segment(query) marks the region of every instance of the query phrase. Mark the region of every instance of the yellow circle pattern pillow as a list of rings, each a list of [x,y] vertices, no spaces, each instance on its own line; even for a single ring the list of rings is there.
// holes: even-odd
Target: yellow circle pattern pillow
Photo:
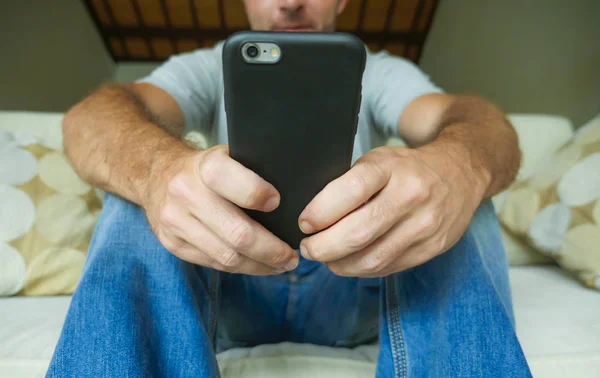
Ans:
[[[79,279],[86,253],[101,205],[100,193],[79,178],[63,154],[60,129],[59,125],[45,127],[43,133],[29,133],[21,127],[17,131],[0,128],[0,296],[19,294],[24,295],[48,295],[69,294],[73,292]]]
[[[574,274],[588,287],[600,289],[600,116],[596,118],[580,129],[570,141],[539,167],[534,175],[525,181],[514,183],[500,211],[500,219],[504,226],[515,236],[523,239],[530,245],[542,253],[553,258],[558,264]]]

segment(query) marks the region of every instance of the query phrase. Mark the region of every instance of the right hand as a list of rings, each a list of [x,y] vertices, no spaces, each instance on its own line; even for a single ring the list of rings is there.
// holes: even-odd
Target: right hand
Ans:
[[[227,146],[219,145],[203,151],[187,151],[168,163],[166,167],[151,176],[142,204],[151,226],[159,241],[172,253],[185,261],[223,271],[256,275],[276,274],[296,268],[299,256],[293,249],[247,215],[240,207],[268,212],[276,209],[280,201],[280,195],[273,186],[229,156]]]

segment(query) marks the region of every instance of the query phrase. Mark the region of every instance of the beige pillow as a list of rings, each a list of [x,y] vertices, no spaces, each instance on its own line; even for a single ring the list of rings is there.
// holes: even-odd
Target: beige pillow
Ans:
[[[586,286],[600,289],[600,116],[579,130],[569,142],[539,166],[530,178],[525,181],[516,183],[510,190],[500,212],[500,220],[512,235],[523,240],[540,252],[552,258],[563,267],[577,276]]]
[[[57,138],[41,140],[39,136],[25,131],[13,132],[0,129],[0,295],[46,295],[69,294],[74,291],[85,259],[85,255],[101,205],[101,201],[97,192],[78,177],[62,153],[60,144],[51,142]],[[60,133],[60,129],[55,129],[55,133]]]

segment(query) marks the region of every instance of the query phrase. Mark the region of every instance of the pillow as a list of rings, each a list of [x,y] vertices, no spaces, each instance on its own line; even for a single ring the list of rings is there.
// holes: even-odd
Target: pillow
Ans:
[[[568,143],[536,168],[529,179],[515,184],[510,188],[500,212],[500,219],[503,224],[515,237],[519,238],[540,252],[552,258],[560,265],[574,274],[588,287],[600,289],[600,115],[580,129]]]
[[[507,115],[517,134],[522,155],[521,165],[516,180],[521,181],[530,177],[539,163],[555,152],[573,136],[573,126],[570,120],[562,116],[546,114],[524,114],[515,113]],[[544,264],[554,262],[549,258],[538,252],[522,241],[516,238],[508,232],[503,230],[503,240],[508,260],[511,266],[539,264]],[[492,199],[497,210],[501,208],[508,191],[504,191]],[[545,135],[540,140],[539,135]]]
[[[534,171],[536,166],[566,143],[572,137],[574,128],[570,120],[562,116],[543,114],[509,114],[507,117],[514,127],[517,134],[522,154],[521,166],[517,178],[518,181],[524,180],[530,177]],[[540,135],[545,136],[540,139]]]
[[[73,292],[77,284],[93,229],[101,206],[100,193],[79,178],[62,153],[60,118],[55,116],[44,116],[37,114],[32,118],[25,115],[12,114],[8,122],[5,116],[0,117],[0,202],[0,295],[48,295],[69,294]]]

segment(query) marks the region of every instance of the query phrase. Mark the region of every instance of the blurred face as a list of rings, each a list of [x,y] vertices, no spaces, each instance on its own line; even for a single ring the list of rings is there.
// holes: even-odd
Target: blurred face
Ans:
[[[344,9],[348,0],[244,0],[245,5],[250,25],[253,30],[282,31],[334,31],[336,18]]]

